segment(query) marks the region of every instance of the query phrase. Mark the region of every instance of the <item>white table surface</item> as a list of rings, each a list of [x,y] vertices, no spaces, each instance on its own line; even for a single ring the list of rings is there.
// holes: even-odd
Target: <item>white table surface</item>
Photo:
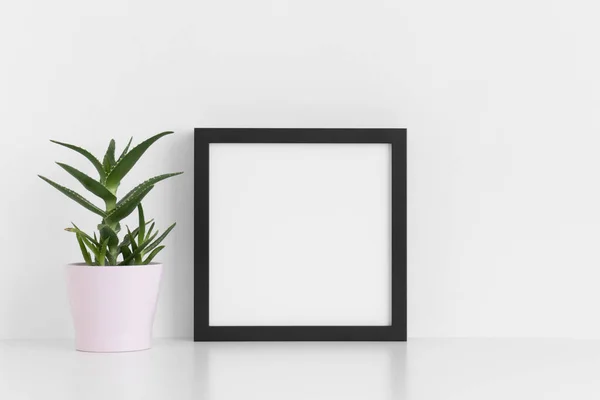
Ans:
[[[335,399],[425,399],[463,400],[518,399],[600,399],[600,341],[571,340],[501,339],[413,339],[406,343],[196,343],[186,340],[156,340],[153,350],[132,353],[100,354],[75,352],[69,340],[19,341],[0,341],[0,399],[73,399],[132,400],[174,399],[244,400]]]

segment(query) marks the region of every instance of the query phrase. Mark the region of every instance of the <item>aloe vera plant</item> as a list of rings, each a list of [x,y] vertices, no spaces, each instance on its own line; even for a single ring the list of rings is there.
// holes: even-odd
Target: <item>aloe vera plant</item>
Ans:
[[[136,186],[119,199],[117,193],[120,183],[149,147],[159,139],[174,132],[168,131],[155,135],[130,149],[132,142],[131,138],[117,159],[115,154],[116,146],[114,139],[110,141],[107,151],[101,161],[85,149],[69,144],[52,140],[51,142],[75,151],[92,163],[98,174],[98,179],[93,178],[73,167],[59,162],[57,164],[80,183],[87,191],[104,201],[104,208],[100,208],[80,194],[43,176],[37,175],[59,191],[85,208],[101,217],[101,223],[97,226],[98,232],[90,235],[73,223],[66,231],[74,233],[84,259],[87,264],[96,266],[139,265],[149,264],[164,247],[161,243],[176,225],[175,222],[161,234],[156,230],[154,221],[145,219],[142,201],[158,182],[180,174],[183,172],[169,173],[153,177]],[[120,222],[137,209],[139,226],[132,231],[127,227],[123,239],[119,240],[119,235],[122,230]]]

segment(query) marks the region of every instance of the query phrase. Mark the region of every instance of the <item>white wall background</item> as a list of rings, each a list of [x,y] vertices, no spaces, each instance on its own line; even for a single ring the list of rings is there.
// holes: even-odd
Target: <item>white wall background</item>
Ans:
[[[146,203],[147,213],[155,216],[162,227],[178,222],[162,258],[168,267],[154,333],[160,336],[192,336],[192,188],[193,180],[192,127],[197,126],[257,127],[408,127],[409,138],[409,336],[539,336],[600,337],[600,251],[600,192],[598,178],[600,167],[600,68],[598,4],[583,0],[509,0],[501,2],[466,0],[278,0],[134,1],[26,0],[0,3],[0,35],[1,209],[0,338],[72,336],[61,265],[79,259],[75,239],[61,230],[72,220],[90,229],[97,222],[90,213],[60,195],[36,177],[39,172],[64,183],[72,181],[52,162],[58,160],[84,167],[87,161],[48,142],[49,137],[77,143],[100,154],[112,136],[122,146],[131,134],[138,140],[165,129],[178,131],[152,148],[124,183],[124,190],[149,175],[185,169],[186,174],[157,186]]]

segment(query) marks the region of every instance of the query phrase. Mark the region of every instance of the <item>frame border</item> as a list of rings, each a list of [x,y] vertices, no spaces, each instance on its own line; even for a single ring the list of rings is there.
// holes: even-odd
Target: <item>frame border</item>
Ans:
[[[194,133],[194,325],[194,341],[407,341],[407,222],[406,211],[407,199],[406,180],[407,175],[406,128],[340,128],[331,129],[297,128],[195,128]],[[230,326],[214,327],[209,324],[209,153],[209,143],[391,143],[391,209],[392,217],[391,247],[392,321],[390,326]]]

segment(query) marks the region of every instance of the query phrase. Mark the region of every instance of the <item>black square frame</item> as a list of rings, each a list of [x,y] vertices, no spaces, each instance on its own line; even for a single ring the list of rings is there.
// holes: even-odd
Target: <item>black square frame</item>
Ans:
[[[339,128],[334,129],[256,128],[194,128],[194,211],[195,215],[194,228],[194,341],[406,341],[407,321],[407,293],[406,276],[407,270],[406,193],[406,170],[407,164],[406,141],[406,129],[392,128]],[[391,245],[391,297],[391,325],[387,326],[209,326],[209,145],[212,143],[387,143],[391,144],[391,216],[392,220]]]

